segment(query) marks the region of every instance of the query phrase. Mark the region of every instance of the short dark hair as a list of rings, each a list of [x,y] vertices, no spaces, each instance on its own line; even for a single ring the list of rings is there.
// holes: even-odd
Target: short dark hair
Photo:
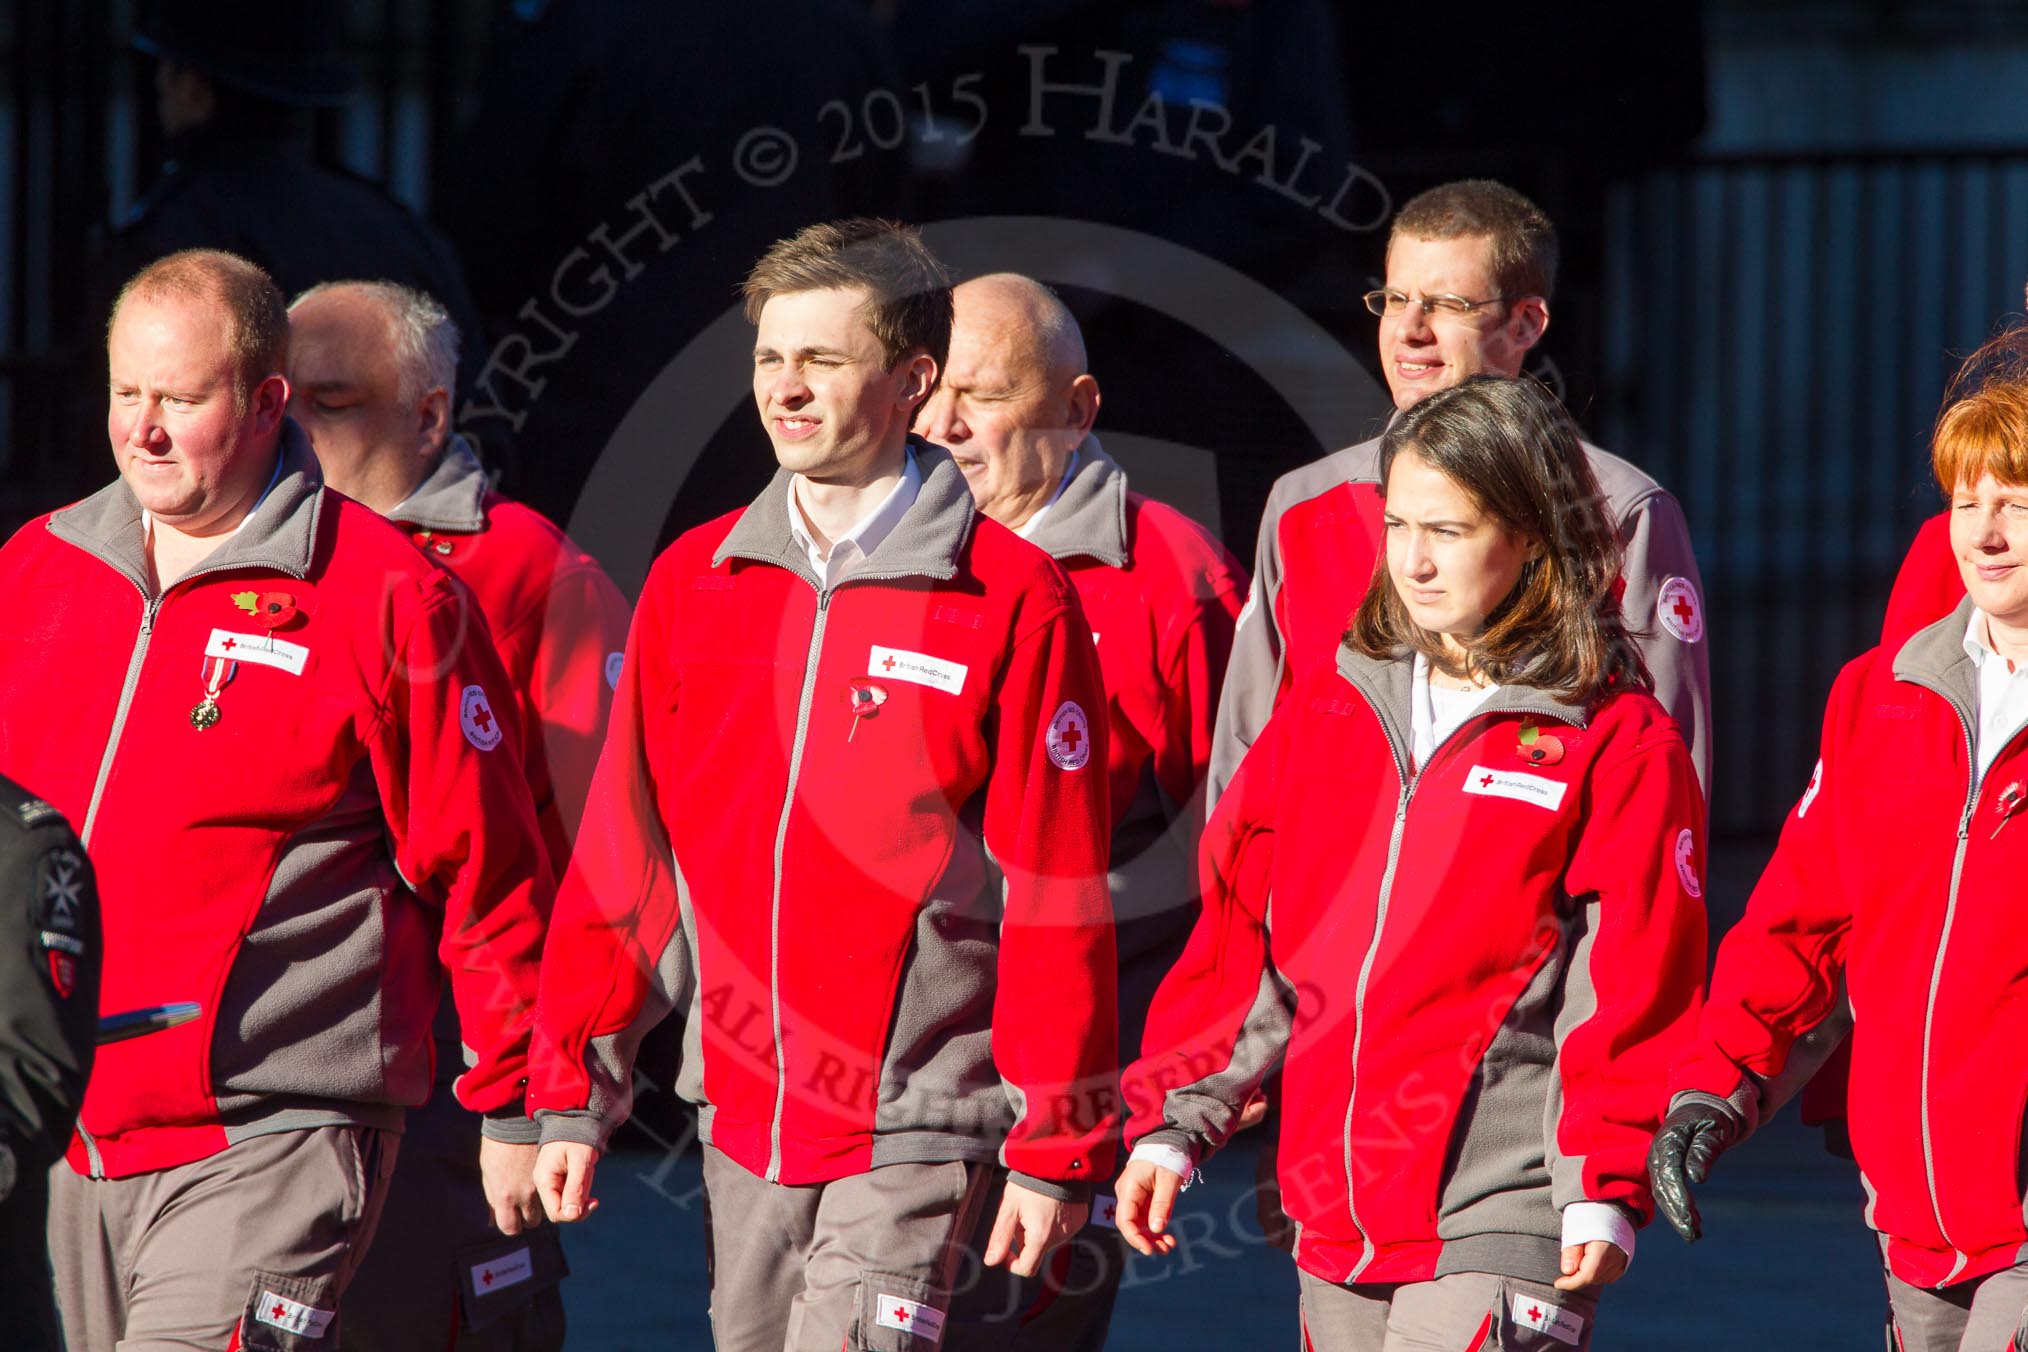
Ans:
[[[1536,295],[1548,300],[1553,290],[1558,262],[1558,241],[1552,222],[1530,199],[1506,185],[1490,179],[1466,179],[1440,185],[1413,197],[1392,220],[1388,247],[1400,236],[1436,240],[1483,236],[1491,240],[1493,281],[1503,296]]]
[[[742,287],[746,318],[756,322],[765,303],[776,295],[831,289],[862,289],[870,295],[865,317],[883,348],[890,369],[908,352],[920,348],[930,355],[940,375],[947,360],[953,317],[951,272],[930,251],[916,228],[887,219],[855,218],[812,225],[770,247],[753,268]]]
[[[1569,703],[1590,704],[1625,688],[1652,689],[1652,680],[1622,616],[1621,595],[1622,550],[1576,427],[1555,396],[1531,378],[1476,376],[1426,397],[1397,418],[1381,440],[1382,489],[1400,454],[1411,451],[1460,487],[1482,511],[1543,548],[1509,596],[1493,611],[1480,635],[1460,642],[1467,655],[1462,667],[1448,655],[1440,636],[1420,628],[1410,618],[1382,561],[1344,638],[1356,651],[1383,661],[1411,649],[1448,674],[1540,688]]]
[[[270,375],[282,372],[286,366],[289,333],[287,310],[282,293],[265,270],[241,256],[217,249],[189,249],[167,255],[137,272],[121,287],[108,318],[108,336],[123,306],[131,297],[173,297],[211,302],[223,310],[226,336],[236,366],[235,411],[244,415],[253,389]]]

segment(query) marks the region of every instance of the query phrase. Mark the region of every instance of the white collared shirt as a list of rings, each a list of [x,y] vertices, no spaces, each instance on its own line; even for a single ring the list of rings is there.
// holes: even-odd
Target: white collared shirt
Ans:
[[[1974,606],[1962,645],[1977,672],[1977,732],[1975,742],[1975,785],[1982,779],[1999,753],[2028,720],[2028,664],[2013,664],[1991,647],[1989,620],[1985,613]]]
[[[885,540],[916,500],[923,481],[912,447],[907,450],[901,479],[885,498],[846,533],[832,543],[828,553],[821,550],[808,527],[795,490],[801,476],[791,476],[788,488],[790,525],[793,539],[806,551],[813,571],[827,591],[837,585]]]
[[[1014,532],[1023,539],[1031,539],[1034,531],[1038,528],[1049,511],[1063,495],[1078,467],[1081,457],[1080,452],[1074,450],[1054,492],[1048,501]]]

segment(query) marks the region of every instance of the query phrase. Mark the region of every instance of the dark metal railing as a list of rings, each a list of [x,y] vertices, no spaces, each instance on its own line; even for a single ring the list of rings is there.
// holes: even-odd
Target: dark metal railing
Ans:
[[[1824,697],[1840,666],[1875,642],[1890,583],[1916,527],[1942,505],[1927,472],[1927,438],[1947,376],[2005,314],[2021,312],[2028,250],[2028,149],[2017,153],[1806,154],[1709,160],[1640,177],[1609,194],[1604,367],[1594,425],[1603,443],[1636,459],[1682,497],[1708,590],[1718,765],[1711,812],[1715,830],[1736,832],[1773,830],[1806,784],[1816,753]]]

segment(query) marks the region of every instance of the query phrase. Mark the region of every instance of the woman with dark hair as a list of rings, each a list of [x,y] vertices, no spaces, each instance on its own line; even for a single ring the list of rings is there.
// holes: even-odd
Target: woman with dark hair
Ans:
[[[1598,1288],[1622,1275],[1651,1205],[1643,1162],[1668,1064],[1691,1032],[1704,974],[1702,798],[1683,738],[1653,697],[1616,603],[1620,556],[1574,426],[1552,397],[1531,381],[1480,378],[1428,397],[1397,419],[1382,443],[1387,550],[1331,669],[1312,673],[1279,708],[1216,809],[1202,852],[1203,912],[1186,952],[1155,998],[1141,1058],[1125,1079],[1134,1152],[1117,1188],[1119,1230],[1143,1254],[1174,1249],[1167,1223],[1183,1180],[1229,1136],[1247,1099],[1278,1062],[1283,1066],[1279,1186],[1296,1230],[1305,1336],[1314,1352],[1463,1352],[1474,1347],[1589,1347]]]
[[[1772,1088],[1806,1052],[1798,1041],[1846,997],[1853,1017],[1843,1106],[1853,1152],[1868,1189],[1864,1221],[1876,1233],[1889,1291],[1891,1347],[1909,1352],[1971,1352],[2028,1346],[2028,1215],[2024,1215],[2024,1119],[2028,1110],[2028,919],[2021,888],[2028,871],[2028,408],[2028,364],[2005,336],[1969,360],[1932,434],[1932,470],[1947,499],[1948,540],[1963,594],[1953,610],[1851,661],[1827,699],[1819,761],[1739,922],[1724,939],[1696,1038],[1675,1067],[1671,1110],[1650,1156],[1658,1204],[1687,1240],[1700,1232],[1690,1186],[1775,1107]]]

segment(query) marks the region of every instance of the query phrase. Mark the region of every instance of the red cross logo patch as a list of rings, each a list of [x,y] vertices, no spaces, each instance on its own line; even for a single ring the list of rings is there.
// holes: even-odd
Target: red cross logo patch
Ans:
[[[1672,576],[1665,579],[1658,593],[1657,618],[1665,630],[1683,643],[1696,643],[1701,641],[1705,633],[1705,620],[1700,598],[1693,584],[1685,578]]]
[[[460,722],[462,731],[469,743],[482,752],[489,752],[499,745],[503,737],[503,733],[484,691],[478,684],[463,687],[460,698]]]
[[[1075,701],[1065,701],[1059,707],[1049,724],[1045,739],[1047,752],[1053,764],[1066,771],[1081,770],[1090,760],[1090,736],[1089,723],[1082,708]]]

